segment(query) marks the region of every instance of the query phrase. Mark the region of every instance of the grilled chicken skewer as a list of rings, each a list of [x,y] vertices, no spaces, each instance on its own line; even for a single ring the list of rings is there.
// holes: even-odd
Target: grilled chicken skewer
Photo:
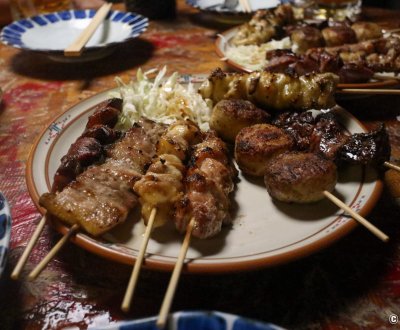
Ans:
[[[164,326],[172,303],[191,237],[206,238],[213,236],[219,233],[223,223],[230,223],[229,208],[230,206],[229,195],[234,189],[234,181],[237,175],[237,172],[230,160],[228,154],[228,150],[225,144],[213,131],[204,134],[203,141],[195,145],[193,148],[188,169],[184,183],[185,189],[185,196],[176,204],[175,219],[175,224],[178,231],[186,233],[177,262],[175,266],[162,304],[157,322],[157,326],[161,328]]]
[[[281,110],[327,109],[333,107],[335,104],[334,94],[338,80],[337,76],[331,73],[311,74],[303,76],[297,76],[281,73],[274,73],[262,71],[255,71],[251,73],[225,73],[218,67],[200,87],[199,92],[204,99],[211,99],[214,104],[223,99],[244,99],[250,101],[256,105],[265,108],[271,113]]]
[[[102,102],[94,106],[93,114],[89,116],[87,124],[84,132],[70,148],[67,154],[62,158],[61,163],[55,175],[53,184],[52,191],[56,191],[60,190],[71,181],[88,166],[102,157],[104,153],[104,146],[115,141],[119,136],[119,132],[113,129],[117,121],[118,116],[122,108],[122,99],[113,98]],[[11,275],[11,279],[17,279],[41,233],[46,222],[46,216],[44,215],[39,222],[26,247]]]
[[[153,227],[159,227],[165,224],[167,220],[172,218],[173,214],[174,204],[183,196],[183,179],[185,172],[185,167],[184,163],[189,153],[190,146],[198,140],[201,134],[199,128],[192,122],[188,120],[186,121],[179,121],[171,125],[164,133],[158,142],[157,149],[157,157],[150,166],[144,176],[134,184],[134,191],[139,195],[139,199],[142,207],[142,216],[147,227],[132,273],[121,307],[124,312],[129,311],[132,298],[136,285],[147,246]]]
[[[74,228],[79,227],[94,236],[98,236],[109,230],[126,219],[130,211],[137,205],[138,201],[132,190],[133,185],[144,173],[145,169],[155,154],[155,144],[163,127],[147,120],[142,120],[140,124],[136,124],[125,133],[124,137],[112,145],[107,151],[107,157],[102,164],[93,165],[79,175],[61,191],[43,194],[38,201],[51,214]],[[43,261],[29,275],[30,279],[34,279],[47,264]],[[61,248],[58,244],[55,248]]]

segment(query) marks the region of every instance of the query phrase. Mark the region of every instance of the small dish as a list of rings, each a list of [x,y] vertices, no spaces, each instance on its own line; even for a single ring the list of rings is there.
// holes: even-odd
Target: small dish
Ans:
[[[205,12],[227,14],[250,14],[245,12],[241,6],[239,0],[237,6],[232,9],[225,8],[223,5],[225,0],[187,0],[186,2],[193,7]],[[275,7],[279,5],[281,1],[277,0],[248,0],[252,13],[260,9],[270,8]]]
[[[9,205],[4,195],[0,191],[0,277],[6,265],[6,260],[8,249],[10,239],[11,229],[11,215]]]
[[[80,62],[93,60],[101,58],[111,54],[117,45],[137,37],[147,29],[148,25],[148,19],[138,14],[128,12],[114,11],[110,11],[103,23],[98,28],[87,44],[82,55],[78,57],[65,57],[63,53],[64,49],[76,39],[85,28],[91,18],[95,15],[96,11],[92,9],[85,10],[70,10],[34,16],[14,22],[4,27],[0,34],[0,41],[7,45],[21,49],[45,54],[50,58],[56,61],[65,62]]]
[[[270,323],[266,323],[245,318],[232,314],[213,311],[183,311],[170,314],[168,324],[164,330],[195,330],[197,329],[220,330],[283,330],[284,329]],[[113,325],[102,327],[96,327],[93,329],[100,330],[157,330],[156,321],[156,316],[143,319],[135,320],[131,321],[119,322]]]

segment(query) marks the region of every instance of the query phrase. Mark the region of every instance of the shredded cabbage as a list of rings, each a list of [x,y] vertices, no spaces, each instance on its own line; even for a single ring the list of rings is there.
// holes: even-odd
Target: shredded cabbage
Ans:
[[[252,70],[260,70],[264,68],[267,63],[266,56],[266,52],[270,50],[279,49],[291,49],[293,46],[289,37],[286,37],[280,40],[272,40],[266,43],[259,45],[252,45],[230,46],[225,50],[226,57],[243,66]]]
[[[113,97],[122,97],[123,101],[123,108],[116,127],[122,130],[127,130],[143,116],[154,121],[169,124],[181,119],[189,119],[197,123],[201,130],[208,130],[211,111],[209,104],[204,100],[191,83],[184,86],[178,82],[179,77],[178,73],[174,73],[168,78],[164,79],[167,69],[165,66],[157,75],[154,79],[149,79],[148,75],[156,70],[153,70],[143,73],[141,69],[137,70],[136,81],[130,81],[127,85],[117,76],[116,81],[119,88],[119,92],[111,93]]]

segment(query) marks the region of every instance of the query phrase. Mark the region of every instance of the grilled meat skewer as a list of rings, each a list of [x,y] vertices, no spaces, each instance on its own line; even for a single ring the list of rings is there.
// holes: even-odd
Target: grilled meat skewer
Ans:
[[[145,170],[150,163],[156,152],[153,141],[155,132],[163,129],[161,125],[144,121],[142,125],[136,124],[119,140],[107,149],[107,157],[103,163],[90,166],[87,170],[78,175],[75,180],[70,183],[61,191],[43,194],[38,201],[50,214],[71,225],[77,224],[91,235],[98,236],[109,230],[126,219],[130,210],[137,205],[138,201],[132,190],[132,186],[144,174]],[[152,127],[153,137],[150,136],[146,127]]]
[[[245,99],[265,109],[269,112],[293,109],[301,110],[312,109],[325,109],[333,107],[335,104],[334,95],[338,78],[337,76],[331,73],[313,74],[302,76],[298,76],[280,73],[274,73],[262,71],[255,71],[251,73],[225,73],[218,67],[200,87],[199,92],[203,98],[212,100],[214,104],[223,99]]]

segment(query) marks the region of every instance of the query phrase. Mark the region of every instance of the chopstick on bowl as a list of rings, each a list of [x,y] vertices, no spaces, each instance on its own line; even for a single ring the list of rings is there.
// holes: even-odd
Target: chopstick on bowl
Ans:
[[[33,248],[40,236],[43,230],[44,226],[46,222],[46,216],[44,215],[39,222],[26,247],[24,251],[20,257],[12,273],[11,274],[11,278],[15,280],[19,278],[21,272],[27,260],[31,253]]]
[[[83,31],[77,39],[64,50],[64,56],[80,56],[86,44],[90,39],[98,27],[105,19],[112,6],[112,3],[104,3],[98,10],[89,24]]]
[[[383,241],[386,242],[389,240],[389,236],[388,236],[375,226],[356,212],[331,193],[328,191],[323,191],[324,195],[332,202],[345,212],[347,213],[354,219],[362,225],[377,237]]]
[[[31,272],[28,276],[29,281],[30,280],[34,280],[46,266],[50,261],[68,241],[69,238],[80,228],[78,224],[74,224],[68,231],[57,243],[49,252],[45,257]]]
[[[248,0],[239,0],[242,8],[245,13],[251,13],[252,11],[252,9],[250,5]]]
[[[192,217],[186,229],[186,233],[182,244],[181,249],[170,280],[167,291],[164,298],[159,314],[156,324],[159,329],[163,329],[165,327],[170,309],[176,289],[184,262],[186,255],[190,242],[192,232],[196,221],[194,217]]]
[[[400,95],[400,90],[398,89],[366,89],[360,88],[362,89],[350,88],[341,88],[343,89],[338,89],[336,92],[340,94],[355,94],[374,95]]]
[[[136,259],[130,279],[126,290],[124,298],[122,303],[121,308],[124,312],[128,312],[130,309],[131,301],[134,294],[135,289],[143,261],[144,257],[152,230],[155,218],[157,213],[157,209],[153,208],[150,214],[146,229],[138,255]]]

